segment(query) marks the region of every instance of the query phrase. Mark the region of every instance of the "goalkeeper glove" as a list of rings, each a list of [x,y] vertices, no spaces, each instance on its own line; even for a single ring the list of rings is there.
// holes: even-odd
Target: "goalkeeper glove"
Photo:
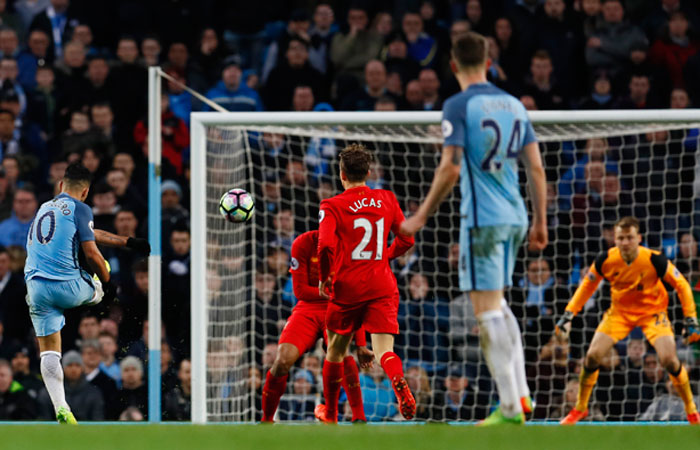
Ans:
[[[684,320],[684,325],[682,333],[683,338],[686,345],[692,344],[700,341],[700,327],[698,323],[698,319],[695,317],[686,317]]]
[[[565,312],[555,325],[555,333],[558,338],[563,339],[568,339],[571,323],[574,317],[574,313],[570,311],[565,311]]]
[[[137,238],[131,238],[131,237],[127,239],[126,247],[139,252],[147,254],[146,256],[150,255],[151,249],[149,242],[145,239]]]

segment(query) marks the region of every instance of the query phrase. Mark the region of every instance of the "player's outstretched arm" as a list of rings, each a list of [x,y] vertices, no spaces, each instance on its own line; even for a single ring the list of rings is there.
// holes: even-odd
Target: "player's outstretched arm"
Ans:
[[[97,244],[109,247],[124,247],[150,255],[151,250],[150,245],[146,239],[126,237],[117,235],[103,230],[94,229],[95,241]]]
[[[541,157],[538,143],[536,141],[528,144],[524,147],[521,158],[526,169],[528,182],[528,189],[532,203],[533,209],[533,219],[529,235],[529,242],[528,246],[531,251],[539,251],[544,249],[548,243],[548,239],[546,219],[546,179]]]
[[[576,314],[580,311],[596,290],[602,278],[596,269],[594,263],[591,267],[566,307],[565,312],[556,324],[555,333],[560,339],[567,339],[571,326],[571,322]]]
[[[88,263],[102,283],[108,283],[110,279],[110,274],[108,270],[103,256],[97,247],[95,241],[85,241],[80,244]]]
[[[684,321],[682,334],[685,344],[688,345],[696,342],[700,342],[700,327],[698,324],[696,307],[691,287],[685,278],[680,272],[664,255],[659,254],[652,256],[652,262],[655,266],[662,265],[662,267],[656,267],[663,275],[662,279],[673,287],[677,293],[683,309]]]
[[[437,209],[442,202],[452,191],[459,178],[460,173],[463,148],[458,146],[448,145],[443,147],[443,149],[440,163],[435,172],[431,187],[425,199],[418,209],[415,214],[402,223],[400,227],[400,233],[408,236],[412,236],[424,226],[428,219]]]

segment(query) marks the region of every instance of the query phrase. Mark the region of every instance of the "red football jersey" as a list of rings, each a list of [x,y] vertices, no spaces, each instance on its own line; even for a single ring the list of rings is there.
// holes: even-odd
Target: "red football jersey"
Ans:
[[[318,252],[320,263],[320,280],[325,280],[329,275],[333,274],[333,295],[335,303],[355,303],[393,296],[397,289],[397,283],[388,263],[390,257],[397,257],[404,253],[414,244],[414,239],[398,234],[399,226],[405,219],[402,211],[394,194],[390,191],[378,189],[373,190],[366,186],[359,186],[348,190],[336,196],[321,202],[319,214],[319,233]],[[385,248],[390,231],[394,233],[395,238],[391,248]]]
[[[312,302],[327,302],[324,298],[319,295],[319,266],[317,253],[318,243],[318,230],[312,230],[304,233],[297,237],[292,244],[290,272],[292,275],[293,291],[296,298],[301,301]]]

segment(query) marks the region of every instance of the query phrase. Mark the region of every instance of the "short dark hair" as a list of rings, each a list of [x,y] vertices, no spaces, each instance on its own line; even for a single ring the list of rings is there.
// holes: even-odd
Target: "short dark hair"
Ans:
[[[542,49],[535,51],[535,52],[532,57],[532,59],[543,59],[550,60],[551,62],[551,57],[548,51],[543,49]]]
[[[454,40],[451,52],[452,57],[460,67],[468,69],[480,66],[486,62],[487,56],[487,48],[488,44],[486,40],[482,35],[471,31],[466,33],[461,34]]]
[[[148,272],[148,261],[145,259],[140,259],[133,264],[132,269],[132,273],[147,272]]]
[[[636,228],[638,232],[640,229],[640,223],[638,219],[632,216],[627,216],[622,218],[615,223],[615,228],[619,227],[623,229],[629,228],[632,227]]]
[[[11,116],[12,120],[15,120],[15,115],[11,110],[3,108],[0,108],[0,115],[7,114]]]
[[[90,171],[79,162],[76,162],[69,164],[65,171],[63,180],[65,185],[72,187],[86,185],[90,185],[92,178]]]
[[[341,169],[346,175],[349,181],[354,182],[364,181],[367,178],[371,163],[373,162],[374,158],[371,152],[366,149],[362,144],[357,143],[353,143],[340,152],[339,156]]]

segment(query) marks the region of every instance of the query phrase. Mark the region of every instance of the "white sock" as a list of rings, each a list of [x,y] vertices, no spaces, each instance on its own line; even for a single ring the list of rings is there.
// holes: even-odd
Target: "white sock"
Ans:
[[[53,351],[45,351],[40,354],[41,361],[40,367],[43,380],[55,409],[57,413],[59,407],[64,407],[70,409],[65,399],[65,394],[63,381],[64,377],[60,360],[61,358],[61,353]]]
[[[501,413],[506,417],[513,417],[522,412],[512,361],[513,353],[513,345],[503,311],[499,309],[486,311],[477,316],[480,333],[480,344],[492,376],[496,384],[500,400]]]
[[[527,380],[525,365],[523,345],[522,344],[521,331],[516,318],[504,298],[501,303],[505,318],[507,327],[513,344],[513,356],[512,360],[515,377],[518,388],[519,397],[530,397],[530,392]]]

